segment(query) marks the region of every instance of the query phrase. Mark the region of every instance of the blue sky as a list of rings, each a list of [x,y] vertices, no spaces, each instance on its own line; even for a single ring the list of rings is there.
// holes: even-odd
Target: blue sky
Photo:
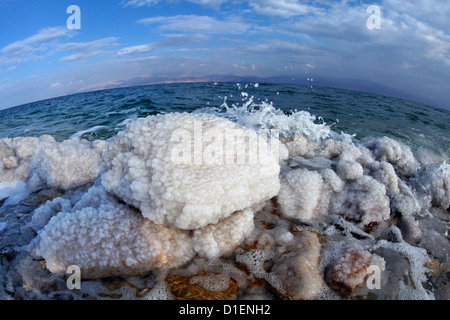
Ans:
[[[261,77],[285,76],[301,79],[314,78],[319,84],[322,79],[354,79],[377,83],[414,96],[419,100],[439,107],[450,108],[450,39],[449,30],[450,2],[443,0],[402,0],[357,1],[345,0],[334,1],[262,0],[257,1],[239,0],[48,0],[0,0],[0,109],[57,96],[112,87],[168,81],[210,80],[219,75]],[[81,10],[81,30],[68,30],[66,22],[70,15],[65,12],[69,5],[78,5]],[[366,23],[370,15],[366,8],[373,3],[380,8],[380,29],[369,29]]]

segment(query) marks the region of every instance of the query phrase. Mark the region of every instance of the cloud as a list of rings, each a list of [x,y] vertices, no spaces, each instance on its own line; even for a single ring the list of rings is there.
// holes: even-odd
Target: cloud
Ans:
[[[70,32],[67,28],[59,27],[50,27],[42,29],[37,33],[23,40],[13,42],[0,49],[0,65],[4,65],[8,64],[13,65],[28,61],[37,58],[48,50],[52,45],[52,43],[61,38],[69,36]]]
[[[248,5],[253,9],[255,13],[263,15],[277,16],[285,18],[289,18],[295,16],[301,16],[305,15],[318,14],[324,11],[321,7],[309,5],[297,0],[261,0],[259,1],[248,1]]]
[[[425,62],[442,63],[450,66],[450,36],[438,28],[427,18],[420,15],[420,4],[425,9],[429,4],[419,0],[411,11],[407,11],[403,5],[406,1],[397,4],[393,7],[394,0],[389,0],[385,3],[380,4],[381,12],[381,30],[370,30],[365,26],[369,15],[366,11],[366,5],[359,5],[350,6],[344,1],[330,4],[325,13],[309,16],[296,21],[288,27],[291,31],[311,37],[317,45],[321,40],[324,44],[326,39],[328,47],[336,48],[336,54],[340,54],[343,59],[348,59],[357,56],[364,59],[371,57],[373,62],[380,63],[387,65],[391,62],[397,65],[400,61],[407,63],[421,65]],[[386,52],[389,52],[389,57],[385,59]]]
[[[207,36],[200,34],[189,35],[177,34],[171,34],[166,38],[162,40],[147,44],[127,47],[120,49],[116,55],[121,56],[135,55],[149,53],[161,48],[176,47],[184,47],[202,42],[208,38]]]
[[[161,30],[183,32],[190,32],[206,34],[241,34],[246,32],[251,28],[250,24],[243,22],[237,18],[229,18],[225,20],[220,20],[210,16],[188,15],[177,15],[175,16],[158,16],[139,20],[138,23],[145,25],[150,25],[154,24],[159,25]]]
[[[156,0],[126,0],[121,3],[125,6],[139,7],[148,6],[152,6],[164,1]],[[222,3],[224,3],[228,1],[226,0],[186,0],[189,2],[201,5],[207,7],[215,9],[219,9]]]
[[[109,37],[88,42],[71,42],[62,44],[57,47],[56,51],[69,51],[74,52],[73,54],[60,58],[60,61],[73,61],[88,58],[107,53],[105,49],[112,48],[118,45],[117,42],[117,38],[113,37]]]
[[[105,49],[113,47],[117,45],[117,38],[111,37],[85,42],[63,42],[64,39],[72,36],[74,32],[64,27],[50,27],[42,29],[37,33],[23,40],[16,41],[0,49],[0,65],[9,65],[8,71],[14,70],[17,65],[32,60],[38,59],[58,53],[63,52],[72,52],[72,54],[64,56],[58,60],[63,61],[73,61],[87,58],[107,53]]]
[[[63,85],[59,82],[55,82],[51,84],[50,87],[51,88],[53,89],[54,88],[62,87]]]
[[[156,0],[129,0],[125,1],[121,1],[124,6],[132,6],[136,7],[149,6],[157,4],[160,1]]]

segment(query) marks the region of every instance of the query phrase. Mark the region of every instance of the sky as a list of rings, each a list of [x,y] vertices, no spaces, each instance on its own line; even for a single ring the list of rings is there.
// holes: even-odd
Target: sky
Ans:
[[[414,100],[450,110],[450,0],[376,0],[372,1],[330,0],[309,1],[291,0],[72,0],[0,0],[0,109],[44,99],[76,93],[115,87],[177,81],[208,81],[235,76],[268,79],[275,77],[295,78],[306,81],[312,79],[318,84],[331,80],[342,84],[359,82],[384,88],[390,88]],[[79,16],[67,8],[74,4],[80,9]],[[373,4],[380,10],[367,10]]]

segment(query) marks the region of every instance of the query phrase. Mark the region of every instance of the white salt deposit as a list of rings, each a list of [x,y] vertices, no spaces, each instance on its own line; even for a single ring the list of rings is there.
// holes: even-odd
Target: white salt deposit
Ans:
[[[256,132],[242,128],[227,120],[213,116],[185,114],[169,114],[162,116],[152,116],[128,125],[126,130],[119,133],[103,155],[106,165],[106,171],[102,178],[102,183],[107,190],[129,204],[139,208],[145,217],[157,223],[184,229],[197,229],[225,218],[233,213],[269,199],[279,192],[279,159],[270,151],[270,147],[264,139],[258,139]],[[212,144],[211,137],[215,139]]]
[[[190,282],[211,291],[221,291],[227,288],[231,278],[239,282],[241,293],[247,291],[247,297],[275,294],[292,299],[342,298],[362,290],[372,264],[383,270],[382,289],[370,293],[390,298],[421,299],[435,298],[428,288],[437,284],[423,284],[435,280],[424,265],[438,259],[443,264],[448,263],[448,208],[450,204],[450,166],[422,153],[418,162],[411,148],[391,138],[384,137],[358,142],[348,135],[336,133],[305,110],[288,115],[267,102],[255,103],[250,95],[242,94],[243,106],[227,106],[226,99],[221,108],[210,108],[190,114],[166,114],[128,122],[126,129],[109,141],[87,141],[76,139],[58,142],[51,137],[0,139],[0,201],[4,201],[0,224],[2,250],[10,256],[22,249],[20,273],[25,286],[14,288],[18,276],[6,270],[0,277],[0,298],[29,286],[35,286],[34,293],[49,291],[43,284],[59,278],[41,267],[39,258],[45,259],[45,266],[51,273],[64,274],[69,265],[79,265],[84,279],[116,276],[159,274],[158,280],[147,287],[142,299],[173,299],[163,274],[168,271],[190,277]],[[44,202],[31,213],[18,218],[14,210],[3,210],[8,205],[13,206],[37,190],[54,188],[64,191],[63,196]],[[100,282],[83,280],[86,285],[83,292],[95,297],[111,294],[134,299],[134,289],[127,285],[109,292]],[[265,280],[269,289],[253,288],[256,278]],[[38,235],[27,245],[13,242],[34,235]],[[36,281],[37,270],[46,281]]]
[[[36,191],[43,188],[59,188],[65,190],[83,185],[93,181],[99,175],[101,168],[101,159],[99,154],[101,143],[93,143],[83,140],[67,140],[60,143],[55,141],[53,137],[44,135],[38,138],[34,137],[18,138],[11,139],[7,138],[0,140],[0,182],[22,181],[27,182],[29,191]],[[97,149],[93,148],[94,144]]]
[[[304,222],[312,221],[319,215],[319,200],[321,196],[323,187],[323,180],[320,174],[314,171],[310,171],[305,169],[298,169],[296,170],[291,170],[282,176],[281,181],[281,187],[277,199],[280,206],[281,212],[284,216],[297,219]]]
[[[131,274],[141,274],[158,268],[175,267],[189,261],[194,255],[188,234],[184,231],[153,224],[150,220],[144,219],[140,213],[130,208],[120,204],[113,198],[101,191],[101,187],[93,187],[88,194],[92,193],[94,197],[102,197],[100,206],[78,208],[72,212],[61,212],[54,216],[40,233],[40,242],[39,247],[40,253],[46,261],[46,267],[53,273],[64,273],[69,265],[76,265],[80,267],[84,278],[96,278],[114,275]]]
[[[254,215],[251,210],[247,209],[233,214],[229,217],[216,224],[211,224],[203,228],[198,229],[193,231],[193,243],[194,249],[200,256],[209,258],[211,259],[234,251],[254,229],[253,219]]]

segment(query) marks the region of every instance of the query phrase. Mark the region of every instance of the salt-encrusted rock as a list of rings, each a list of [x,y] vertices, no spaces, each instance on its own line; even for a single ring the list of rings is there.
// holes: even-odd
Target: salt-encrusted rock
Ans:
[[[363,169],[361,165],[355,160],[351,154],[347,152],[343,152],[339,157],[339,160],[336,169],[336,173],[344,180],[349,180],[354,181],[363,175]]]
[[[305,137],[298,135],[294,136],[284,143],[291,157],[296,156],[302,156],[302,157],[306,155],[314,144],[311,142]]]
[[[335,196],[331,202],[331,212],[342,216],[346,219],[354,223],[359,227],[363,229],[384,220],[388,219],[390,215],[390,203],[384,185],[369,176],[362,176],[356,181],[351,183],[347,183],[341,192]]]
[[[397,194],[400,193],[399,186],[398,178],[395,172],[394,167],[388,162],[384,161],[378,162],[380,161],[374,161],[368,166],[370,171],[370,175],[375,179],[386,186],[387,190],[388,191],[393,194]]]
[[[319,205],[323,187],[323,181],[322,177],[319,173],[305,169],[298,169],[296,170],[290,170],[281,177],[281,187],[277,199],[280,206],[280,210],[283,216],[297,219],[303,222],[308,222],[314,220],[319,214]]]
[[[5,138],[0,140],[0,159],[9,158],[7,157],[15,156],[14,150],[10,147],[11,139],[9,138]]]
[[[251,234],[254,228],[254,224],[253,219],[254,215],[252,211],[248,209],[235,213],[216,224],[211,224],[205,227],[195,230],[192,237],[194,250],[202,257],[213,258],[230,253],[239,245],[243,242],[246,237]]]
[[[279,192],[279,160],[276,150],[271,150],[269,143],[253,130],[243,128],[226,119],[204,114],[173,114],[151,116],[128,125],[126,129],[118,134],[105,153],[106,171],[102,178],[102,183],[107,190],[134,207],[139,208],[144,216],[156,223],[190,230],[200,228],[228,217],[233,213],[274,197]],[[278,144],[274,145],[285,148]]]
[[[100,156],[91,146],[89,142],[81,140],[67,140],[60,143],[52,143],[38,152],[35,156],[31,168],[33,175],[31,178],[35,186],[40,181],[50,188],[59,188],[65,190],[81,186],[93,181],[99,176],[101,167],[101,160]]]
[[[278,281],[274,282],[280,284],[276,289],[282,296],[297,300],[309,300],[314,298],[321,292],[323,285],[323,280],[318,270],[319,265],[320,251],[321,245],[315,233],[307,231],[298,234],[295,239],[288,245],[286,250],[276,262],[272,269],[272,273]]]
[[[56,142],[51,136],[45,135],[39,138],[33,137],[18,137],[13,139],[9,138],[0,139],[0,182],[24,181],[30,177],[30,166],[34,155],[49,144]]]
[[[69,200],[57,198],[34,211],[32,219],[32,226],[36,231],[45,226],[40,233],[39,253],[46,261],[47,268],[54,273],[64,273],[68,266],[76,265],[81,268],[82,276],[88,278],[98,278],[119,275],[133,275],[146,273],[153,270],[177,267],[191,260],[195,254],[211,259],[230,253],[254,230],[253,212],[250,208],[237,212],[215,224],[198,229],[193,232],[157,224],[145,218],[135,209],[120,203],[105,191],[101,185],[95,185],[86,192],[72,208]]]
[[[362,153],[360,149],[351,143],[348,143],[331,139],[328,139],[320,141],[312,141],[302,136],[296,135],[284,142],[289,152],[289,157],[299,156],[307,158],[311,158],[322,157],[327,159],[338,158],[342,153],[346,153],[349,155],[355,160],[359,159]]]
[[[7,170],[15,168],[18,166],[18,159],[14,156],[9,156],[11,157],[3,158],[2,160],[4,169],[8,169]]]
[[[36,191],[42,188],[57,188],[65,190],[83,185],[93,181],[98,177],[101,167],[100,147],[102,143],[93,143],[83,140],[78,140],[74,139],[61,142],[56,142],[54,138],[48,135],[44,135],[38,138],[36,137],[20,137],[12,139],[7,138],[0,140],[0,182],[21,181],[26,181],[30,191]]]
[[[345,184],[333,170],[329,169],[324,169],[321,173],[323,180],[325,184],[332,192],[337,193],[341,192],[342,191]]]
[[[450,208],[450,165],[445,163],[444,163],[427,175],[427,179],[425,179],[429,184],[430,189],[432,198],[432,205],[444,209]]]
[[[372,255],[368,251],[351,247],[346,249],[343,253],[337,256],[335,260],[328,265],[325,273],[325,280],[329,287],[337,291],[340,295],[345,297],[353,295],[365,282],[370,272],[369,266],[374,265],[378,266],[380,270],[384,270],[384,259],[376,255]]]
[[[93,197],[103,197],[102,203],[97,207],[87,207],[71,212],[61,212],[51,219],[40,234],[39,252],[46,261],[46,267],[53,273],[65,273],[70,264],[80,267],[82,278],[98,278],[117,275],[127,275],[142,274],[155,269],[176,267],[190,260],[194,255],[189,235],[186,231],[171,228],[161,225],[157,225],[145,218],[136,210],[121,204],[104,194],[98,188],[91,191]]]
[[[397,171],[402,174],[407,176],[411,176],[419,169],[420,165],[414,156],[410,148],[407,146],[397,141],[387,137],[382,137],[370,141],[366,143],[366,147],[371,150],[374,155],[376,160],[381,161],[385,161],[391,163]]]
[[[422,236],[422,232],[419,226],[419,223],[415,220],[413,216],[409,215],[407,215],[402,217],[399,220],[398,225],[402,233],[404,240],[408,242],[408,243],[415,244],[420,240]]]

